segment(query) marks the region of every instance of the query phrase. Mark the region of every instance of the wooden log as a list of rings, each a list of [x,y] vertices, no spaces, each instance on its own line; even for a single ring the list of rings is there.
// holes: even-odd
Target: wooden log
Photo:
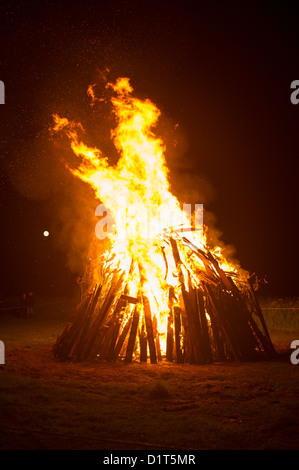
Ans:
[[[231,341],[237,350],[242,361],[251,360],[256,360],[258,353],[258,345],[245,315],[241,305],[238,301],[238,299],[224,291],[223,297],[220,301],[222,312],[222,316],[225,320],[226,326],[230,336]]]
[[[128,295],[122,294],[121,297],[122,300],[125,300],[129,302],[129,303],[136,304],[138,302],[138,298],[137,297],[133,297]]]
[[[91,299],[89,306],[86,310],[86,314],[82,316],[82,322],[80,330],[78,331],[77,342],[74,341],[73,347],[71,353],[70,353],[75,359],[80,360],[81,358],[81,353],[85,340],[85,338],[88,333],[93,315],[99,298],[102,290],[101,284],[99,287],[95,287],[94,294]]]
[[[190,312],[189,314],[190,318],[189,322],[192,326],[190,327],[194,330],[191,338],[193,338],[193,344],[195,341],[198,356],[198,360],[205,363],[211,362],[211,356],[209,348],[209,339],[208,334],[204,335],[203,327],[204,328],[207,326],[206,321],[203,302],[203,298],[199,298],[199,290],[192,287],[190,276],[189,278],[189,288],[188,297],[190,305]],[[207,328],[204,332],[207,333]],[[203,326],[201,325],[203,320]]]
[[[185,304],[182,297],[182,294],[180,294],[180,301],[181,323],[181,336],[183,340],[182,342],[183,358],[183,362],[187,363],[191,363],[195,362],[191,339],[190,336],[190,331],[186,313]]]
[[[221,291],[222,298],[220,298],[220,302],[225,311],[224,314],[231,332],[232,340],[237,344],[241,356],[243,360],[255,360],[267,350],[267,340],[258,328],[252,317],[242,294],[239,289],[235,284],[231,278],[226,278],[230,280],[232,287],[231,291],[232,295],[224,290]]]
[[[173,305],[175,298],[174,288],[171,286],[169,289],[169,297],[168,304],[169,310],[167,320],[167,327],[166,348],[166,356],[167,360],[171,362],[173,361],[174,341],[174,332],[173,311]]]
[[[260,354],[265,354],[268,348],[268,343],[266,337],[262,333],[253,319],[252,314],[249,310],[244,298],[237,286],[234,284],[234,305],[232,309],[234,311],[234,307],[238,306],[238,310],[236,313],[236,318],[240,324],[239,326],[240,330],[240,339],[243,343],[243,338],[245,334],[245,340],[244,344],[248,343],[248,337],[251,336],[251,348],[255,351],[249,356],[256,356],[256,350],[259,350]]]
[[[103,326],[107,318],[111,312],[116,307],[118,303],[117,296],[119,296],[119,290],[123,282],[124,274],[121,274],[117,280],[115,280],[115,276],[111,283],[110,287],[102,306],[99,310],[97,317],[91,326],[88,335],[86,335],[85,340],[84,348],[82,352],[82,358],[90,357],[89,358],[97,354],[98,350],[99,340],[99,332]],[[94,343],[97,338],[96,345],[94,347]]]
[[[195,250],[197,251],[193,251],[194,255],[198,257],[204,265],[205,267],[206,272],[208,276],[211,280],[214,278],[215,278],[215,273],[212,269],[210,265],[210,263],[205,253],[200,250]]]
[[[249,311],[243,295],[231,279],[233,287],[234,304],[231,310],[231,314],[235,309],[235,315],[236,323],[239,322],[239,331],[238,338],[241,342],[241,346],[245,355],[249,360],[253,360],[257,359],[257,350],[263,355],[273,357],[273,350],[268,340],[267,336],[263,335],[253,318],[251,312]],[[254,311],[256,314],[256,309],[252,302],[252,298],[249,290],[249,297]],[[236,311],[236,307],[238,307]]]
[[[111,321],[107,326],[105,334],[103,336],[101,344],[96,356],[103,360],[107,358],[110,345],[115,327],[115,322]]]
[[[192,297],[193,293],[189,286],[189,293],[186,289],[185,281],[181,265],[182,265],[178,248],[176,241],[170,236],[170,239],[173,255],[177,270],[181,289],[184,306],[184,312],[186,319],[184,327],[187,334],[186,341],[188,345],[190,337],[190,348],[188,348],[190,352],[190,360],[193,361],[193,355],[194,357],[194,362],[199,364],[203,362],[203,355],[200,340],[201,333],[198,318],[194,310],[195,304],[192,304]]]
[[[228,277],[225,273],[220,267],[218,262],[217,261],[209,251],[207,254],[207,256],[211,263],[214,267],[216,271],[224,285],[226,289],[230,291],[232,290],[234,291],[235,290],[235,286],[231,278]]]
[[[168,315],[167,324],[167,330],[166,349],[166,357],[168,361],[172,362],[173,360],[173,353],[174,339],[174,335],[173,326],[174,328],[173,321],[173,309],[172,307],[169,311]]]
[[[176,361],[178,363],[183,363],[183,356],[181,346],[181,311],[180,307],[175,306],[173,307],[174,315],[174,327],[175,341]]]
[[[65,360],[68,358],[68,354],[72,344],[72,340],[75,336],[76,332],[76,326],[73,325],[76,324],[76,320],[81,316],[88,307],[92,295],[87,295],[76,308],[74,319],[70,319],[67,324],[61,335],[57,339],[53,347],[52,351],[55,358],[59,358],[61,360]]]
[[[66,336],[63,340],[61,346],[59,354],[59,359],[64,360],[71,359],[74,349],[76,346],[80,335],[82,330],[82,325],[84,321],[85,316],[88,314],[90,307],[93,303],[94,293],[86,298],[86,304],[80,309],[73,323]]]
[[[221,335],[221,330],[218,324],[214,314],[213,307],[211,304],[209,297],[207,300],[207,307],[209,314],[211,322],[211,327],[213,335],[214,341],[214,346],[220,360],[225,361],[227,357],[226,358],[226,353],[224,344]]]
[[[241,294],[238,288],[231,278],[227,276],[225,272],[220,267],[218,263],[209,251],[208,256],[216,271],[220,277],[225,288],[233,293],[235,302],[233,307],[230,308],[230,315],[235,314],[235,321],[230,326],[232,333],[236,329],[235,339],[239,346],[240,354],[246,359],[252,360],[256,355],[256,348],[268,350],[271,354],[275,355],[276,353],[269,334],[261,311],[258,303],[254,295],[251,279],[248,280],[249,289],[253,298],[253,303],[258,316],[262,315],[260,318],[268,344],[268,349],[265,343],[265,341],[258,328],[247,309]],[[250,333],[251,329],[252,335]],[[249,325],[250,331],[248,328]]]
[[[117,318],[117,319],[115,322],[111,340],[106,358],[108,362],[109,362],[113,361],[114,357],[114,353],[115,347],[119,334],[121,322],[119,318]]]
[[[99,344],[99,335],[101,330],[102,324],[101,320],[107,316],[112,305],[114,300],[113,294],[109,294],[105,299],[102,306],[100,308],[97,317],[91,326],[89,330],[85,336],[85,340],[80,353],[80,359],[82,360],[90,356],[90,354],[93,349],[98,349],[94,345],[95,341],[98,346]]]
[[[166,357],[168,361],[173,362],[173,358],[174,338],[174,334],[173,327],[174,329],[173,320],[173,312],[172,308],[169,312],[168,316],[167,325],[167,330],[166,349]]]
[[[164,280],[166,280],[168,275],[168,265],[167,258],[165,253],[165,249],[162,245],[161,249],[163,257],[165,264],[165,269],[166,267],[164,278]]]
[[[156,315],[154,315],[152,323],[153,323],[153,333],[155,341],[156,347],[157,357],[158,361],[162,362],[162,357],[160,343],[159,333],[157,329],[157,320]]]
[[[100,350],[102,343],[107,332],[108,328],[106,324],[105,324],[98,328],[93,328],[92,336],[92,340],[88,339],[91,337],[87,336],[87,339],[84,344],[80,356],[80,360],[92,360],[96,358]]]
[[[94,293],[94,294],[90,303],[90,307],[87,312],[86,316],[84,320],[84,330],[85,332],[88,328],[93,314],[102,291],[102,285],[97,286],[99,287],[95,286]]]
[[[248,322],[252,330],[253,334],[256,338],[257,343],[260,350],[262,354],[266,357],[272,357],[273,353],[272,355],[271,347],[269,351],[269,344],[266,337],[264,335],[260,330],[258,326],[251,315]],[[276,351],[275,354],[276,356]]]
[[[222,297],[220,300],[221,306],[223,310],[223,316],[225,317],[230,333],[231,340],[232,340],[238,349],[241,360],[256,360],[259,353],[258,348],[258,344],[251,328],[248,322],[247,314],[243,307],[243,305],[235,295],[231,295],[226,292],[222,292]]]
[[[152,315],[151,312],[150,303],[148,297],[142,292],[142,298],[144,315],[146,331],[147,339],[149,347],[150,360],[152,364],[157,364],[157,358],[155,341],[153,333]],[[141,287],[142,289],[146,279],[145,272],[143,268],[139,262],[139,270]]]
[[[140,356],[140,362],[147,362],[147,340],[145,330],[144,323],[143,321],[139,332]]]
[[[234,343],[233,344],[232,339],[230,335],[230,332],[225,321],[225,320],[218,309],[218,306],[216,300],[212,291],[209,285],[206,284],[205,287],[207,293],[209,297],[210,303],[210,305],[212,309],[217,322],[218,327],[222,332],[233,355],[235,359],[235,360],[240,361],[241,359],[240,354]]]
[[[128,303],[132,304],[136,304],[139,300],[137,298],[129,296],[128,293],[128,280],[132,274],[134,267],[134,261],[132,257],[127,280],[123,294],[121,294],[119,302],[119,312],[115,329],[109,348],[108,359],[110,361],[115,361],[120,353],[130,328],[131,327],[132,317],[131,315],[126,323],[123,327],[121,334],[119,335],[120,330],[123,319],[124,313]],[[121,315],[121,310],[123,312]]]
[[[119,334],[121,323],[122,323],[123,313],[127,305],[127,300],[123,298],[123,295],[121,295],[114,313],[114,322],[115,324],[114,329],[109,347],[109,350],[107,356],[107,360],[111,362],[114,358],[114,352],[116,344]]]
[[[102,315],[99,332],[94,341],[93,345],[90,349],[88,354],[88,358],[91,359],[96,356],[100,354],[101,358],[113,360],[114,356],[113,352],[118,335],[120,324],[120,316],[122,309],[126,306],[126,301],[120,296],[115,306],[110,306],[105,315],[103,313]],[[112,325],[108,332],[103,323],[110,314],[111,319],[109,321],[109,325]]]
[[[263,329],[268,342],[268,346],[269,348],[270,354],[274,356],[277,354],[272,342],[271,339],[263,314],[255,294],[253,286],[253,279],[249,277],[248,282],[249,290],[253,305],[255,309],[257,315],[260,320]]]
[[[221,319],[224,334],[229,338],[230,345],[233,349],[235,355],[237,355],[239,361],[244,361],[250,349],[251,336],[247,334],[249,330],[248,329],[245,335],[241,325],[243,320],[241,313],[237,308],[236,301],[232,295],[226,291],[222,292],[223,296],[221,298],[221,285],[218,286],[218,296],[220,290],[220,297],[218,298],[214,290],[214,302],[216,302],[216,307]]]
[[[196,296],[199,314],[200,322],[201,322],[202,336],[204,354],[207,362],[212,363],[213,361],[213,357],[210,343],[210,339],[208,330],[208,326],[206,314],[205,310],[203,294],[200,288],[196,288]]]
[[[93,341],[92,346],[85,355],[81,358],[81,360],[85,359],[89,361],[91,361],[95,360],[100,350],[106,335],[109,328],[109,326],[107,325],[103,325],[100,329],[96,331],[96,333],[93,338]]]
[[[144,314],[146,330],[147,338],[149,346],[149,348],[150,360],[152,364],[156,364],[157,360],[156,347],[153,333],[153,329],[151,311],[149,299],[143,294],[142,297],[144,310]]]
[[[180,301],[180,324],[178,324],[178,319],[174,318],[177,322],[176,326],[177,328],[175,331],[176,347],[177,363],[179,357],[181,362],[191,362],[192,360],[193,353],[190,339],[188,322],[186,316],[186,304],[188,309],[188,303],[186,299],[185,279],[181,267],[181,261],[177,245],[173,237],[170,237],[170,241],[173,255],[176,267],[181,290]],[[184,351],[184,355],[182,354],[181,347],[177,349],[179,339],[177,329],[179,328],[180,333],[179,338],[181,335],[181,323],[182,323],[184,335],[183,337]],[[177,314],[179,310],[175,309],[175,314]]]
[[[133,311],[132,317],[132,321],[129,338],[126,353],[125,362],[128,363],[132,362],[133,355],[136,339],[138,328],[140,313],[140,311],[139,304],[136,304]]]
[[[113,354],[113,360],[116,361],[120,353],[126,338],[129,332],[131,326],[132,320],[132,315],[130,315],[130,316],[123,327],[122,331],[117,341]]]

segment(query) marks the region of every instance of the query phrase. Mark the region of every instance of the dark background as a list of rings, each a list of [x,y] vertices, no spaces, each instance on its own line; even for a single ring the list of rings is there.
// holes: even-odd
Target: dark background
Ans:
[[[156,1],[83,1],[2,2],[0,8],[0,79],[4,81],[6,89],[6,104],[1,106],[1,146],[0,150],[1,180],[1,290],[6,295],[18,295],[26,288],[40,294],[74,293],[80,268],[70,262],[61,242],[62,223],[57,214],[62,206],[66,224],[75,188],[55,161],[47,131],[54,111],[73,119],[88,119],[86,88],[95,78],[99,69],[110,68],[114,76],[129,76],[135,90],[154,101],[169,120],[179,123],[187,143],[182,151],[182,162],[169,162],[174,180],[185,172],[201,175],[213,197],[206,197],[207,209],[217,217],[216,226],[223,232],[222,241],[235,246],[237,257],[245,269],[267,278],[269,283],[264,289],[265,293],[281,296],[298,296],[298,149],[299,106],[290,103],[290,83],[298,77],[299,40],[296,10],[284,1],[278,7],[271,3]],[[43,230],[55,226],[47,240],[42,236]]]

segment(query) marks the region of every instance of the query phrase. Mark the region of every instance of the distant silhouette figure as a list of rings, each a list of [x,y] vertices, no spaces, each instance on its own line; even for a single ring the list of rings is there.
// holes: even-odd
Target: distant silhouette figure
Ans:
[[[30,293],[23,293],[22,296],[22,303],[21,312],[20,316],[24,318],[28,318],[33,316],[33,309],[34,297],[32,292],[28,292]]]
[[[32,291],[31,293],[30,291],[27,297],[27,317],[32,317],[34,312],[33,310],[34,298]]]
[[[23,318],[27,317],[27,294],[23,292],[21,302],[21,307],[19,311],[19,316]]]

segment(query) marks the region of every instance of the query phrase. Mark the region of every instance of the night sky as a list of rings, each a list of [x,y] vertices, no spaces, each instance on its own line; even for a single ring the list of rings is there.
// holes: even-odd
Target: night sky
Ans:
[[[266,294],[282,296],[298,296],[298,195],[299,107],[290,103],[291,81],[298,79],[299,37],[296,11],[282,1],[278,7],[270,3],[216,2],[152,1],[90,1],[85,2],[67,1],[18,2],[2,1],[0,9],[0,79],[5,83],[6,103],[0,106],[1,118],[0,134],[1,254],[1,291],[6,295],[19,295],[25,288],[42,295],[71,294],[77,290],[76,280],[84,263],[84,249],[81,258],[75,255],[85,242],[79,226],[93,230],[92,223],[86,225],[97,204],[89,205],[83,214],[82,201],[92,201],[89,189],[66,173],[57,149],[51,140],[49,130],[54,112],[82,122],[89,129],[87,138],[90,144],[109,147],[97,124],[95,113],[90,109],[86,91],[89,84],[95,83],[100,71],[108,67],[113,77],[128,76],[137,94],[152,100],[161,110],[166,130],[178,122],[180,131],[180,145],[175,154],[170,146],[167,154],[171,184],[187,193],[189,181],[201,186],[198,190],[207,211],[215,216],[215,225],[222,233],[222,241],[235,247],[237,257],[245,269],[267,278],[269,284],[263,289]],[[50,230],[50,238],[43,237],[43,230]]]

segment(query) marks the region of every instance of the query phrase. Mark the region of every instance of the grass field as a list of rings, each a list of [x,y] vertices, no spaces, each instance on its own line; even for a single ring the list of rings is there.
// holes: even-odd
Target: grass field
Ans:
[[[194,449],[299,449],[298,401],[299,393],[299,366],[291,365],[289,348],[292,341],[299,338],[299,311],[297,299],[262,299],[261,303],[274,345],[280,354],[277,361],[254,363],[217,363],[210,365],[180,365],[163,362],[157,365],[145,364],[58,363],[51,355],[51,348],[57,336],[61,333],[73,305],[71,301],[63,299],[39,299],[33,318],[25,319],[17,318],[10,312],[0,315],[0,338],[6,345],[6,364],[0,368],[0,416],[1,422],[0,449]]]

